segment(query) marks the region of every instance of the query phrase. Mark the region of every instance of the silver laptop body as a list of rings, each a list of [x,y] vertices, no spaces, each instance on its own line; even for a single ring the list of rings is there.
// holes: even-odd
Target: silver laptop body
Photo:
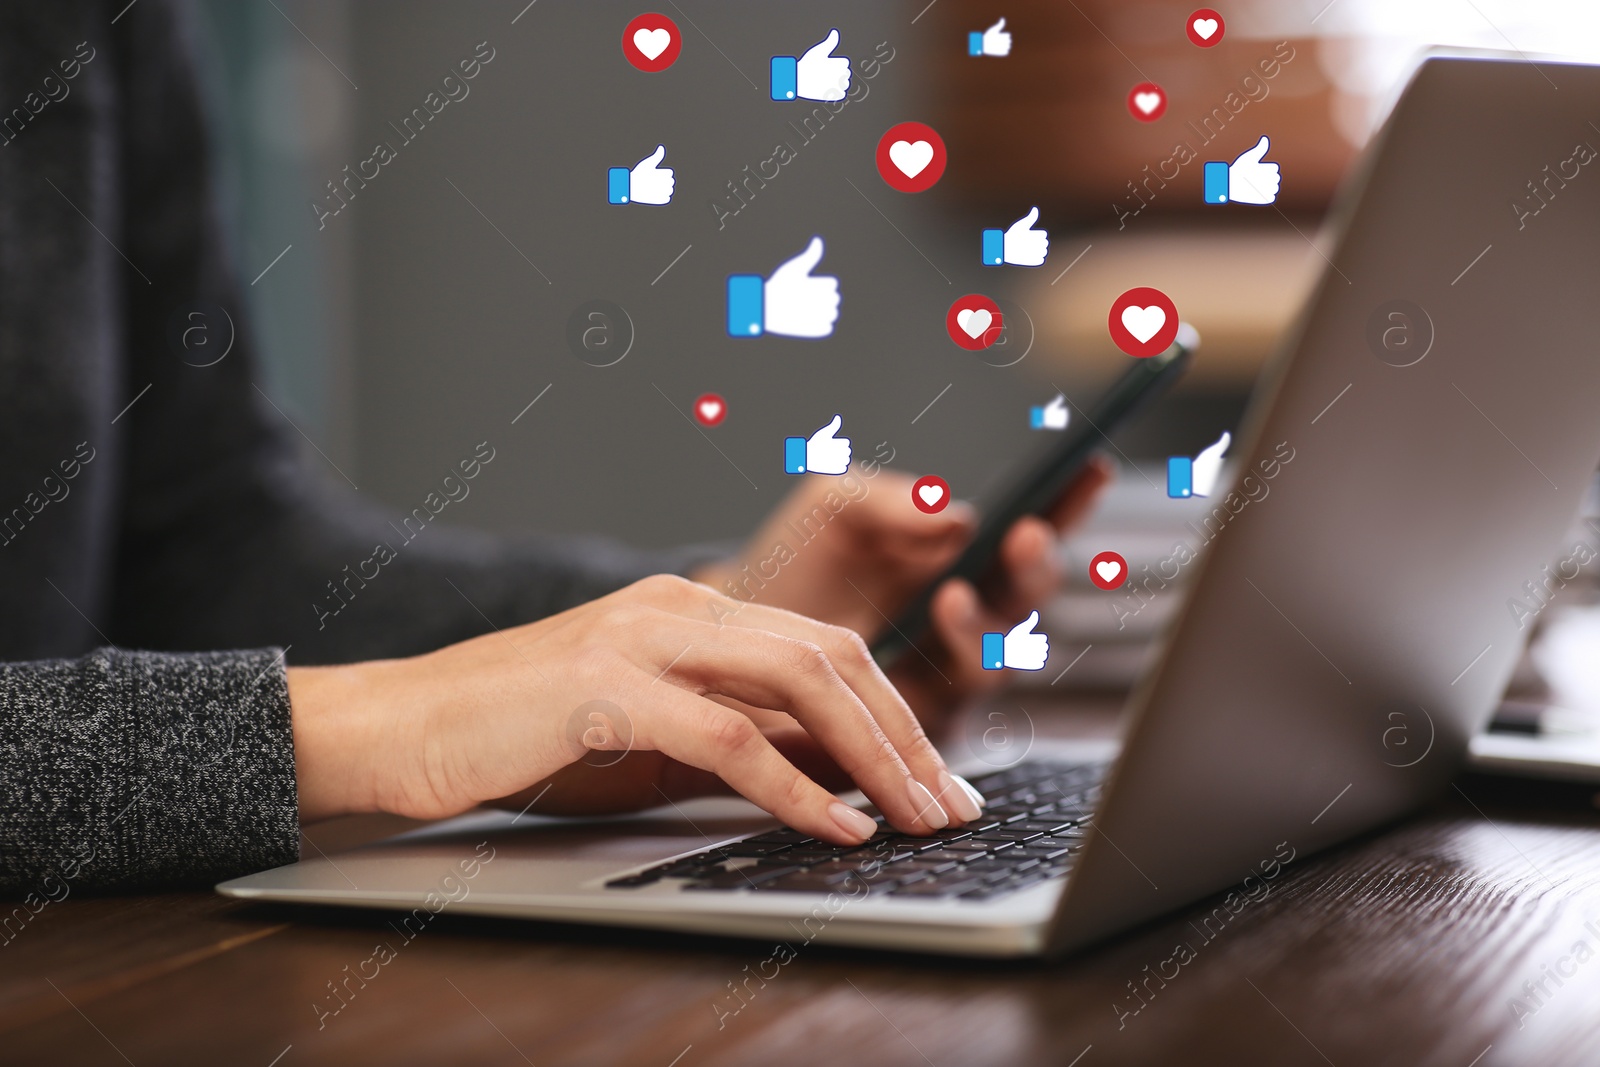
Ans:
[[[1161,661],[1131,698],[1128,731],[1071,874],[982,901],[873,894],[687,890],[672,879],[620,890],[607,880],[777,825],[742,802],[709,799],[635,817],[580,822],[481,812],[374,845],[225,882],[219,892],[246,899],[398,909],[407,928],[443,911],[744,936],[795,946],[812,941],[987,957],[1069,951],[1232,885],[1247,895],[1280,875],[1285,863],[1397,818],[1447,787],[1503,690],[1530,625],[1513,607],[1556,554],[1600,455],[1600,166],[1590,173],[1600,136],[1600,67],[1513,57],[1436,57],[1422,64],[1344,191],[1332,221],[1337,240],[1314,296],[1258,389],[1236,453],[1234,491],[1217,495],[1191,597],[1168,635]],[[1029,757],[1106,758],[1111,751],[1036,745]]]

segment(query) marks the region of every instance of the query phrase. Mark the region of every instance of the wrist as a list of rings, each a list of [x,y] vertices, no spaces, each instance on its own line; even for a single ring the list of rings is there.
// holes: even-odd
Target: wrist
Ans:
[[[286,672],[295,752],[296,781],[300,819],[304,824],[337,815],[378,811],[381,791],[372,770],[382,762],[374,757],[375,731],[371,729],[372,681],[369,670],[378,664],[358,664],[344,666],[291,668]]]

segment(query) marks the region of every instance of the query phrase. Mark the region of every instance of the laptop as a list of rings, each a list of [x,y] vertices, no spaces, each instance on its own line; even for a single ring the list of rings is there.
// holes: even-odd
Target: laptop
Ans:
[[[1396,819],[1447,788],[1503,691],[1529,628],[1508,606],[1554,557],[1600,457],[1600,348],[1593,319],[1600,229],[1600,126],[1600,67],[1500,56],[1433,56],[1421,64],[1343,191],[1332,219],[1336,239],[1320,282],[1260,385],[1240,435],[1233,491],[1216,495],[1191,595],[1168,629],[1158,662],[1132,694],[1121,750],[1036,745],[1014,766],[962,768],[989,802],[983,820],[924,839],[882,831],[865,849],[837,849],[780,826],[737,801],[700,801],[638,816],[582,821],[483,811],[333,857],[319,857],[223,883],[218,891],[239,899],[398,909],[408,929],[443,911],[757,938],[987,957],[1059,955],[1235,885],[1267,885],[1292,861]]]

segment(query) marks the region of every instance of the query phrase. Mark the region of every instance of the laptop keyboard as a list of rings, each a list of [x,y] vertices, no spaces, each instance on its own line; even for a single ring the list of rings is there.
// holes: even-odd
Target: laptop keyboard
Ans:
[[[991,899],[1067,873],[1082,847],[1107,765],[1035,761],[970,779],[988,803],[983,814],[970,824],[921,837],[898,833],[878,815],[879,831],[861,846],[835,846],[790,829],[779,829],[686,856],[606,883],[607,888],[626,889],[673,881],[687,891],[857,893],[865,885],[871,893],[918,898]]]

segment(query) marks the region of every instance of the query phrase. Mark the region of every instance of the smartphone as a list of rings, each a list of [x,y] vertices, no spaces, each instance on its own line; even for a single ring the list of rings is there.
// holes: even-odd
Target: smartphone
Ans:
[[[873,647],[874,659],[887,668],[928,635],[930,602],[937,587],[952,577],[966,578],[986,593],[1000,579],[996,559],[1002,539],[1016,521],[1027,515],[1044,515],[1105,440],[1132,415],[1176,380],[1185,371],[1199,342],[1197,331],[1184,323],[1170,349],[1158,356],[1134,360],[1130,369],[1111,386],[1089,412],[1078,411],[1069,428],[1051,448],[998,496],[999,503],[986,512],[972,541],[957,560],[923,590]]]

